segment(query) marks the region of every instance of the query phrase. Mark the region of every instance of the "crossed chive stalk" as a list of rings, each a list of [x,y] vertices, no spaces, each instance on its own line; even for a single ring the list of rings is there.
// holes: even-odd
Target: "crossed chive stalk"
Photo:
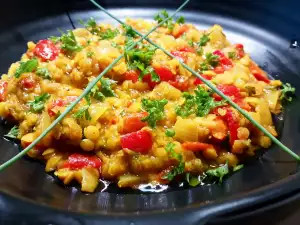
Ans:
[[[78,103],[81,99],[85,97],[107,72],[111,69],[124,57],[124,53],[118,57],[107,67],[92,81],[88,85],[79,97],[67,107],[65,111],[53,121],[51,125],[43,132],[28,146],[18,154],[1,165],[0,166],[0,171],[4,170],[8,166],[15,162],[23,156],[29,151],[44,137],[70,112]],[[267,136],[276,144],[283,150],[289,154],[293,157],[298,161],[300,161],[300,157],[276,138],[267,130],[260,124],[253,119],[251,117],[246,111],[241,108],[228,97],[219,90],[208,80],[207,80],[179,59],[179,63],[186,69],[201,80],[204,83],[216,93],[222,97],[225,100],[234,108],[246,118]],[[133,28],[132,29],[137,35],[141,37],[138,41],[129,46],[126,50],[132,50],[136,45],[144,40],[146,40],[151,44],[162,51],[171,58],[176,58],[172,54],[149,39],[147,37],[160,26],[170,19],[184,7],[190,0],[186,0],[174,13],[160,22],[144,35],[140,33],[140,32]],[[100,9],[106,14],[114,19],[119,23],[123,25],[127,25],[125,23],[110,13],[104,8],[95,1],[94,0],[90,0],[96,7]]]

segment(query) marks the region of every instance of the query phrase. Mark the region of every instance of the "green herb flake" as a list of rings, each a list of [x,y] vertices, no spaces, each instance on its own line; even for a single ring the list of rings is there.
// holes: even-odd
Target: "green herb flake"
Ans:
[[[49,70],[46,68],[40,68],[42,67],[38,68],[37,67],[36,74],[44,79],[48,79],[51,80],[51,76]]]
[[[156,122],[163,119],[164,117],[164,107],[168,102],[166,99],[158,100],[142,99],[142,108],[150,114],[140,121],[147,122],[149,126],[153,128],[156,126]]]
[[[172,129],[166,129],[165,131],[165,135],[169,137],[171,137],[175,136],[175,131]]]
[[[18,78],[22,75],[21,74],[34,71],[38,66],[38,60],[36,58],[32,58],[34,59],[31,59],[25,62],[20,62],[20,66],[17,69],[15,73],[15,77]]]
[[[207,53],[206,56],[206,61],[210,66],[215,67],[219,64],[219,56],[217,55],[215,55],[211,53]]]
[[[240,164],[233,167],[233,172],[235,172],[242,169],[243,167],[244,169],[244,165],[242,164]]]
[[[115,97],[116,95],[112,89],[111,86],[112,85],[116,83],[115,81],[110,79],[104,78],[103,77],[100,81],[101,85],[101,90],[102,94],[106,97]]]
[[[99,34],[100,38],[100,40],[107,40],[115,38],[119,33],[120,33],[117,29],[113,30],[109,28],[110,29],[105,30],[107,31],[102,32]]]
[[[92,57],[94,54],[95,53],[90,51],[88,52],[87,53],[87,57]]]
[[[193,40],[189,40],[187,41],[189,46],[192,47],[194,47],[194,43]]]
[[[223,178],[224,176],[230,173],[229,172],[228,162],[225,162],[227,163],[217,168],[208,170],[205,173],[206,175],[211,178],[217,178],[220,184],[221,182],[222,184]]]
[[[105,97],[96,84],[91,90],[90,93],[91,97],[92,97],[97,100],[102,101],[104,101]]]
[[[134,38],[138,35],[136,33],[131,26],[125,24],[122,26],[125,32],[125,36],[133,38]]]
[[[151,75],[151,80],[155,82],[159,82],[160,81],[160,77],[155,73],[154,69],[150,65],[153,55],[154,55],[157,48],[151,45],[147,44],[141,44],[140,43],[139,48],[135,48],[127,51],[127,47],[125,49],[125,60],[129,69],[134,70],[138,70],[140,71],[139,80],[143,79],[144,75],[149,74]],[[126,46],[132,46],[131,39],[128,39],[128,41],[126,44]]]
[[[15,126],[13,127],[12,127],[8,134],[4,135],[4,136],[9,138],[16,139],[18,136],[20,131],[18,127],[19,126]]]
[[[84,117],[85,117],[86,120],[91,120],[91,117],[88,110],[89,109],[89,105],[84,105],[86,106],[82,106],[77,112],[72,115],[75,119],[80,119]]]
[[[293,87],[288,83],[284,84],[282,84],[281,94],[280,96],[280,100],[287,101],[287,102],[291,102],[295,93],[296,89]]]
[[[209,34],[203,34],[200,38],[199,42],[197,44],[202,47],[203,47],[210,41]]]
[[[55,44],[56,44],[60,41],[60,37],[52,36],[51,36],[47,39],[53,42]]]
[[[159,13],[158,13],[154,16],[154,20],[158,22],[156,23],[161,23],[161,22],[169,17],[169,15],[167,11],[165,10],[163,10]],[[163,27],[167,27],[170,31],[172,31],[174,27],[174,23],[172,18],[170,18],[162,24]],[[183,24],[185,21],[184,17],[180,16],[177,20],[176,23],[181,24]]]
[[[185,101],[183,105],[176,107],[175,111],[177,115],[181,116],[182,117],[187,117],[192,114],[196,114],[196,116],[201,117],[205,116],[214,108],[225,104],[225,101],[215,101],[213,97],[211,97],[211,93],[206,91],[200,86],[199,85],[195,91],[195,95],[185,92],[183,94],[184,99],[185,97]]]
[[[234,60],[235,58],[236,60],[237,56],[236,52],[228,52],[228,56],[229,58]]]
[[[76,52],[77,51],[81,51],[83,47],[77,42],[74,34],[73,31],[69,30],[65,33],[61,31],[62,35],[60,38],[61,44],[62,42],[61,48],[68,53]]]
[[[44,105],[46,101],[50,98],[50,94],[46,93],[43,94],[39,96],[35,96],[34,99],[35,100],[28,103],[28,104],[30,107],[30,111],[35,113],[39,113],[40,112],[44,109]]]
[[[165,150],[168,154],[170,157],[174,158],[178,161],[178,165],[177,166],[172,168],[167,174],[162,177],[164,179],[168,179],[169,181],[173,180],[176,176],[184,173],[185,163],[184,163],[182,154],[177,153],[174,149],[175,148],[175,144],[171,142],[170,142],[166,145]]]
[[[80,25],[81,23],[87,30],[93,34],[98,35],[100,34],[101,30],[102,29],[98,26],[97,25],[97,24],[94,18],[90,17],[92,18],[89,19],[85,22],[84,23],[81,19],[80,21]]]

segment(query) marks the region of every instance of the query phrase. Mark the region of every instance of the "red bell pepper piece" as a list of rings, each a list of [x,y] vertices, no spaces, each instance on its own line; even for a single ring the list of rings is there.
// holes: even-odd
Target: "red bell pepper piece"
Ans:
[[[198,78],[197,77],[194,81],[194,85],[196,85],[203,84],[202,80],[201,80]],[[211,80],[212,78],[212,76],[204,75],[205,74],[200,74],[201,76],[207,80]]]
[[[175,74],[172,73],[171,70],[166,67],[162,66],[158,67],[155,67],[154,69],[156,73],[157,73],[160,78],[161,81],[168,81],[175,80],[176,78]]]
[[[230,141],[231,147],[234,143],[234,141],[238,139],[237,132],[238,134],[237,130],[239,127],[239,122],[234,113],[229,109],[227,109],[227,111],[225,115],[225,119],[228,125],[230,136]]]
[[[189,87],[189,82],[188,80],[184,80],[182,77],[178,76],[177,76],[175,81],[168,81],[169,84],[178,89],[182,91],[187,91]]]
[[[56,110],[53,110],[55,109],[53,108],[62,107],[76,100],[77,98],[77,96],[67,96],[65,100],[63,99],[59,99],[53,100],[53,101],[49,107],[48,108],[48,112],[49,116],[54,116],[57,114]]]
[[[126,72],[125,71],[124,78],[125,76],[125,80],[130,80],[134,83],[136,83],[138,80],[139,74],[140,73],[134,70],[130,70]]]
[[[5,101],[7,93],[7,90],[8,82],[1,80],[0,81],[0,102],[1,102]]]
[[[121,145],[123,149],[128,149],[139,153],[146,154],[152,147],[153,142],[152,139],[152,134],[149,132],[145,130],[140,130],[140,131],[129,133],[121,136]]]
[[[50,61],[55,60],[59,53],[59,50],[52,41],[48,40],[40,40],[36,45],[35,49],[34,50],[34,54],[38,57],[43,61]]]
[[[100,159],[98,157],[94,156],[85,155],[77,153],[74,153],[67,158],[69,159],[65,162],[64,163],[62,167],[64,168],[68,168],[72,170],[80,169],[88,167],[96,168],[97,169],[101,167],[102,163]]]
[[[249,66],[250,71],[254,76],[257,80],[262,81],[266,83],[270,83],[270,81],[267,77],[267,76],[266,72],[261,69],[258,65],[253,62],[251,62]]]
[[[195,152],[202,151],[203,151],[210,148],[214,148],[213,145],[205,143],[197,142],[185,142],[181,144],[184,149]]]
[[[175,34],[174,35],[175,38],[178,38],[190,29],[189,28],[187,25],[181,25],[177,33]]]
[[[185,47],[184,47],[177,49],[181,52],[186,52],[195,53],[196,52],[194,48],[189,46]]]
[[[218,55],[219,57],[219,65],[215,67],[214,72],[218,73],[216,74],[225,73],[223,72],[231,68],[233,65],[232,61],[225,56],[220,50],[217,50],[213,52],[214,55]]]
[[[124,120],[122,133],[126,134],[127,133],[135,132],[139,130],[148,124],[146,122],[142,122],[141,119],[146,117],[148,114],[147,112],[143,112],[141,113],[136,113],[132,115],[125,117]]]

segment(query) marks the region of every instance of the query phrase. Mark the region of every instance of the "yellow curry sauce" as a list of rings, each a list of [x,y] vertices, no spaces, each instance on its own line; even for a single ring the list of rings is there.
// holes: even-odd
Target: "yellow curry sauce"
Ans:
[[[172,28],[161,26],[148,37],[173,54],[177,59],[171,58],[145,41],[134,49],[127,52],[122,60],[108,72],[86,98],[81,101],[37,146],[28,153],[30,157],[42,160],[46,163],[45,171],[53,173],[67,185],[74,180],[80,182],[82,191],[93,192],[96,188],[100,178],[117,183],[119,187],[133,187],[147,183],[167,184],[172,180],[185,175],[198,176],[210,169],[226,164],[231,168],[238,165],[240,159],[254,155],[256,150],[262,147],[267,149],[271,144],[270,139],[261,132],[205,85],[179,64],[180,59],[215,85],[275,136],[277,135],[271,115],[279,113],[281,109],[280,96],[282,83],[278,80],[269,80],[266,73],[258,67],[244,51],[242,44],[233,44],[229,43],[220,26],[216,25],[206,31],[198,29],[190,24],[174,23]],[[124,47],[139,38],[130,32],[130,25],[142,33],[149,31],[157,23],[140,20],[127,19],[128,27],[115,28],[106,24],[97,25],[92,18],[84,27],[68,32],[57,38],[53,37],[48,40],[42,40],[37,43],[29,42],[27,52],[22,56],[21,61],[12,64],[7,74],[3,75],[0,82],[0,115],[5,118],[12,119],[18,123],[17,137],[24,148],[43,132],[66,107],[80,95],[89,82],[101,73],[110,63],[124,52]]]

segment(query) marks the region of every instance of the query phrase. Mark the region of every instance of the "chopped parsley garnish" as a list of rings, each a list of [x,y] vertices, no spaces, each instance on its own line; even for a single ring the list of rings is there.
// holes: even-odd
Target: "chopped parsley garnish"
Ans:
[[[205,60],[200,65],[200,69],[199,67],[200,72],[206,71],[212,69],[217,66],[218,66],[219,62],[219,56],[217,55],[215,55],[211,53],[207,53],[205,56]]]
[[[113,90],[112,91],[111,85],[116,83],[116,81],[110,79],[104,78],[103,77],[100,81],[101,85],[101,92],[102,92],[104,96],[108,97],[112,97],[116,96],[116,95]]]
[[[233,167],[233,172],[235,172],[242,169],[244,166],[243,164],[240,164]]]
[[[161,23],[161,22],[169,17],[169,15],[167,11],[166,10],[162,10],[159,14],[158,12],[154,17],[154,20],[158,22],[156,23]],[[165,27],[166,27],[171,31],[172,31],[174,27],[174,23],[172,18],[170,18],[161,25]],[[180,16],[176,21],[176,23],[181,24],[182,24],[186,21],[185,20],[183,16]]]
[[[20,66],[17,69],[15,73],[15,77],[18,78],[22,75],[21,74],[28,72],[32,72],[32,71],[36,70],[36,69],[38,66],[38,60],[36,58],[32,58],[34,59],[31,59],[25,62],[20,62]]]
[[[237,53],[235,52],[228,52],[228,57],[231,59],[236,59],[237,57]]]
[[[189,46],[194,47],[194,43],[193,40],[189,40],[187,41]]]
[[[81,19],[80,21],[80,25],[81,23],[87,30],[93,34],[98,35],[100,34],[101,30],[102,29],[98,26],[97,25],[97,24],[94,18],[90,17],[92,18],[89,19],[85,22],[84,23]]]
[[[55,44],[59,42],[60,41],[60,37],[52,36],[51,36],[47,39],[53,42]]]
[[[65,33],[61,31],[62,35],[60,38],[60,42],[62,43],[61,48],[65,51],[69,53],[70,53],[82,50],[83,47],[77,42],[74,34],[73,31],[69,30]]]
[[[91,117],[88,110],[89,109],[89,105],[84,105],[86,106],[82,106],[77,112],[73,114],[73,117],[77,119],[81,119],[81,118],[85,117],[86,120],[91,120]]]
[[[175,136],[175,131],[172,129],[166,129],[165,132],[166,136],[171,137]]]
[[[94,54],[95,53],[90,51],[88,52],[87,53],[87,57],[92,57]]]
[[[185,164],[183,158],[182,154],[177,153],[174,149],[175,148],[175,144],[170,142],[166,145],[165,149],[167,153],[168,153],[170,157],[174,158],[178,161],[178,165],[177,166],[172,168],[167,174],[162,177],[163,179],[167,179],[170,181],[174,179],[177,175],[184,173]]]
[[[112,80],[105,78],[100,79],[101,87],[100,89],[96,84],[91,90],[89,96],[90,96],[100,101],[102,101],[106,98],[104,97],[112,97],[116,96],[116,95],[111,87],[111,85],[117,83],[113,80]]]
[[[195,95],[189,94],[191,93],[185,92],[183,94],[184,99],[185,97],[185,101],[183,105],[176,107],[175,111],[177,115],[181,116],[182,117],[186,117],[192,114],[196,114],[196,116],[201,117],[202,117],[208,114],[211,110],[212,109],[218,106],[224,105],[224,101],[215,101],[213,97],[211,97],[211,93],[206,91],[200,86],[199,85],[195,91]]]
[[[292,97],[295,93],[295,90],[297,90],[288,83],[285,84],[282,84],[282,86],[280,100],[284,100],[290,102],[292,101]]]
[[[204,46],[210,41],[209,34],[203,34],[200,39],[198,43],[197,44],[202,47]]]
[[[153,128],[156,126],[156,122],[163,119],[164,117],[164,107],[168,102],[166,99],[158,100],[142,99],[142,108],[150,114],[144,118],[140,119],[142,120],[140,121],[147,122],[149,126]]]
[[[229,171],[228,162],[225,162],[227,163],[217,168],[208,170],[205,173],[206,175],[211,178],[215,178],[219,180],[217,181],[220,183],[222,183],[223,177],[228,174],[229,174]]]
[[[17,126],[13,126],[15,127],[12,127],[8,134],[4,135],[6,137],[16,139],[19,134],[20,131],[18,127]]]
[[[77,112],[72,115],[73,117],[77,119],[81,119],[81,118],[85,117],[86,120],[90,120],[92,119],[90,115],[88,110],[91,104],[91,101],[88,94],[86,97],[85,95],[86,102],[87,100],[87,105],[80,107],[80,108]]]
[[[95,98],[97,100],[102,101],[106,98],[105,97],[96,84],[91,90],[90,93],[91,97]]]
[[[159,82],[160,80],[159,76],[156,74],[154,70],[150,65],[152,58],[157,48],[151,45],[145,44],[141,44],[140,43],[139,48],[134,48],[130,50],[125,50],[125,60],[129,69],[133,70],[137,70],[138,69],[140,71],[139,80],[143,79],[144,75],[149,74],[151,75],[151,80],[155,82]],[[127,44],[126,42],[126,46],[131,46],[132,44],[130,40],[130,38]]]
[[[33,113],[38,113],[42,111],[44,109],[44,105],[46,101],[50,98],[50,94],[46,93],[43,94],[39,96],[35,96],[34,99],[35,100],[28,103],[28,104],[30,107],[30,111],[35,112]]]
[[[107,40],[115,38],[119,33],[120,33],[118,29],[115,29],[113,30],[109,28],[110,29],[106,29],[108,30],[102,32],[99,34],[100,38],[100,40]]]
[[[46,68],[40,68],[42,67],[38,68],[37,67],[36,74],[44,79],[49,79],[50,81],[51,77],[49,70]]]
[[[131,26],[125,24],[124,23],[123,28],[125,32],[125,36],[133,38],[134,38],[138,35],[136,33]]]

